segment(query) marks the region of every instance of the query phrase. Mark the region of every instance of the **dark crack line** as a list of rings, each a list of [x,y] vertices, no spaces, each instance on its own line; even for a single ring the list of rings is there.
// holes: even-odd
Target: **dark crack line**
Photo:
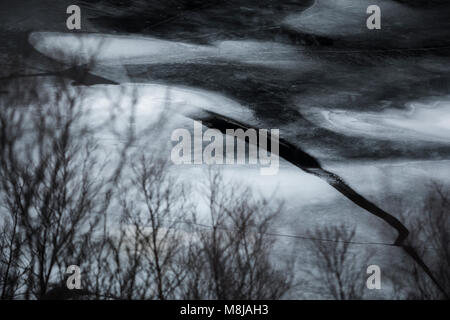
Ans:
[[[293,145],[279,137],[279,156],[293,164],[302,170],[323,180],[355,204],[381,219],[387,223],[398,232],[397,238],[392,245],[397,246],[402,248],[406,254],[410,256],[423,270],[448,300],[450,297],[434,276],[431,270],[426,264],[413,247],[404,243],[410,232],[403,223],[399,221],[396,217],[383,210],[375,204],[364,197],[346,183],[339,175],[323,169],[319,161],[298,147]],[[252,128],[228,117],[206,110],[200,110],[194,115],[188,115],[193,119],[197,121],[202,121],[202,123],[211,128],[217,129],[226,135],[226,129],[238,129],[247,130]],[[268,132],[267,139],[271,140],[270,132]]]

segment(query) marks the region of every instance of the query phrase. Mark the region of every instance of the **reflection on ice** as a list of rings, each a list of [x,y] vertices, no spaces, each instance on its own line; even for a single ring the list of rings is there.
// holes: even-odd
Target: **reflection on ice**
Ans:
[[[357,206],[321,179],[306,173],[289,163],[282,161],[278,174],[273,176],[260,176],[258,167],[246,166],[221,166],[224,177],[227,181],[243,182],[249,185],[256,191],[268,198],[275,196],[285,201],[285,210],[283,215],[280,219],[280,232],[291,234],[296,232],[300,234],[305,233],[310,229],[322,225],[337,225],[343,222],[357,226],[357,241],[371,241],[392,243],[395,239],[395,235],[386,223]],[[422,161],[410,162],[378,161],[376,162],[364,162],[328,163],[324,165],[326,169],[336,172],[348,182],[350,186],[357,190],[363,195],[374,201],[384,209],[389,210],[389,202],[391,197],[395,196],[401,199],[406,199],[411,206],[420,205],[432,181],[445,186],[450,186],[450,170],[449,161]],[[172,167],[172,172],[182,181],[201,181],[207,166],[196,166],[183,165]],[[196,197],[202,200],[202,189],[198,187]],[[198,211],[202,212],[204,203],[199,202]],[[397,217],[400,212],[391,212]]]

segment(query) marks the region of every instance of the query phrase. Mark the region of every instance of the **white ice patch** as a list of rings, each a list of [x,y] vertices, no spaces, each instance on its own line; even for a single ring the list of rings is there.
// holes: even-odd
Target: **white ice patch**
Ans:
[[[85,64],[91,62],[93,58],[97,64],[108,65],[139,64],[184,63],[202,60],[218,59],[227,61],[278,67],[291,67],[300,63],[299,55],[294,47],[277,43],[247,40],[243,41],[222,41],[216,42],[212,45],[200,45],[159,39],[152,37],[122,36],[99,34],[81,34],[50,32],[34,32],[29,35],[29,40],[32,46],[41,53],[58,61],[69,63],[76,62],[80,64]]]
[[[125,135],[131,124],[138,136],[142,136],[147,143],[155,146],[166,147],[172,145],[171,134],[173,130],[181,128],[192,129],[194,122],[193,118],[198,114],[202,115],[205,110],[219,114],[248,123],[255,123],[255,118],[253,112],[243,105],[221,94],[206,90],[180,86],[174,86],[162,84],[125,83],[118,85],[96,85],[85,87],[81,86],[75,87],[68,86],[65,94],[75,99],[75,105],[84,112],[80,124],[86,124],[95,129],[96,135],[106,144],[117,145]],[[42,101],[61,108],[61,102],[51,100],[60,96],[56,92],[61,89],[52,82],[52,78],[44,77],[39,81],[37,92],[42,93]],[[29,85],[37,85],[31,80],[21,80],[21,87],[25,89]]]
[[[251,111],[240,104],[219,94],[205,90],[158,84],[123,84],[121,85],[98,85],[84,88],[83,103],[90,109],[89,120],[93,125],[103,125],[111,119],[111,110],[116,114],[114,127],[121,132],[125,132],[130,124],[131,116],[134,115],[132,124],[138,135],[144,136],[153,130],[152,134],[151,143],[163,147],[171,146],[171,131],[180,128],[193,129],[193,121],[190,117],[203,110],[209,110],[233,118],[251,122],[254,117]],[[106,130],[101,133],[102,139],[117,143],[116,139],[112,133]]]
[[[416,103],[409,104],[408,110],[404,110],[388,109],[381,112],[362,112],[342,110],[329,110],[321,108],[312,108],[302,111],[305,117],[317,125],[336,132],[350,136],[370,137],[388,140],[398,141],[403,140],[418,141],[443,142],[450,143],[450,100],[441,100],[430,104]]]
[[[159,116],[159,112],[164,110],[170,112],[172,116],[176,114],[183,115],[188,115],[203,110],[209,110],[229,117],[248,120],[253,118],[253,113],[239,103],[220,94],[205,90],[186,87],[165,85],[161,84],[136,84],[129,83],[120,85],[99,85],[85,88],[87,94],[86,103],[90,103],[98,110],[106,111],[111,104],[120,101],[122,106],[134,106],[136,113],[136,121],[141,122],[145,122],[152,118]]]

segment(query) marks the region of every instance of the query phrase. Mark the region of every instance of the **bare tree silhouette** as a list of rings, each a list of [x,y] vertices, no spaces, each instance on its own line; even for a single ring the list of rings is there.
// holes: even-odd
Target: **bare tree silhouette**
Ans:
[[[417,248],[420,255],[426,258],[437,280],[447,293],[450,293],[450,217],[449,213],[450,195],[448,188],[441,184],[434,182],[430,182],[428,191],[423,200],[421,206],[415,207],[404,207],[402,219],[406,221],[411,232],[409,237],[408,244]],[[395,266],[391,273],[391,279],[397,291],[397,296],[401,298],[418,299],[447,299],[448,297],[430,283],[430,279],[426,276],[418,265],[410,265],[402,261]]]
[[[208,205],[208,212],[211,228],[206,228],[198,221],[198,217],[194,216],[193,220],[196,237],[191,244],[187,257],[187,265],[190,270],[186,286],[185,298],[196,299],[280,299],[293,287],[293,272],[289,260],[278,259],[277,264],[274,259],[274,239],[267,236],[267,232],[273,225],[274,219],[282,211],[282,203],[278,204],[257,196],[251,189],[234,184],[229,181],[225,181],[220,171],[210,170],[204,187]]]
[[[364,297],[365,277],[365,264],[370,257],[370,252],[366,249],[362,252],[360,248],[355,248],[350,245],[355,236],[356,229],[343,224],[338,226],[331,226],[317,227],[315,230],[308,232],[308,236],[313,240],[309,241],[307,248],[307,260],[306,264],[301,265],[301,271],[305,276],[307,284],[322,296],[338,300],[348,300],[361,299]]]
[[[1,283],[1,298],[5,299],[20,296],[26,298],[44,298],[52,284],[64,274],[65,266],[79,263],[75,258],[85,256],[86,244],[101,223],[108,208],[115,188],[114,182],[120,175],[122,165],[131,136],[122,136],[124,143],[119,149],[117,165],[107,165],[107,158],[100,156],[104,151],[99,147],[97,134],[101,125],[87,121],[91,106],[84,104],[84,88],[73,86],[64,79],[57,77],[45,87],[36,79],[21,82],[11,81],[6,84],[12,93],[2,97],[0,115],[0,200],[2,215],[1,225],[4,232],[1,242],[2,249]]]
[[[100,260],[102,273],[98,274],[93,274],[88,283],[102,283],[99,287],[91,289],[102,295],[118,297],[125,299],[171,299],[176,298],[185,270],[180,262],[182,243],[182,232],[179,228],[182,224],[184,215],[188,215],[189,203],[186,198],[185,186],[177,184],[174,178],[169,175],[168,162],[154,156],[150,157],[141,154],[140,160],[135,163],[130,164],[132,173],[128,179],[124,179],[122,191],[120,197],[120,214],[117,231],[109,234],[104,258]],[[96,257],[95,250],[91,256]]]

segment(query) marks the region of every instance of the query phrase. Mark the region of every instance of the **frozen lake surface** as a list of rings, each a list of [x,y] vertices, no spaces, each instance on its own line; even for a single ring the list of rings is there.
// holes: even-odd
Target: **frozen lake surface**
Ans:
[[[259,6],[250,0],[239,7],[226,1],[192,9],[187,15],[168,16],[162,3],[148,5],[140,1],[133,7],[119,9],[110,1],[101,1],[98,6],[83,1],[83,32],[65,31],[64,16],[58,14],[70,2],[62,1],[55,5],[43,0],[28,19],[24,0],[11,3],[17,16],[7,16],[0,11],[0,31],[6,42],[0,51],[0,59],[5,62],[13,55],[23,56],[26,66],[24,74],[41,74],[42,85],[51,87],[52,64],[65,69],[73,61],[81,68],[95,54],[95,67],[89,72],[98,78],[89,84],[78,83],[84,90],[83,103],[93,106],[91,121],[107,121],[106,109],[111,102],[120,100],[124,109],[137,97],[135,125],[139,131],[151,128],[165,114],[164,130],[150,143],[171,149],[170,133],[177,128],[192,128],[192,119],[199,110],[207,110],[257,128],[278,128],[282,138],[320,161],[324,169],[340,175],[350,186],[385,210],[390,211],[388,200],[392,195],[419,204],[432,180],[450,189],[450,6],[441,4],[424,8],[388,0],[317,0],[313,1],[281,1],[276,5],[264,0]],[[357,241],[391,243],[396,237],[384,222],[375,218],[343,196],[322,179],[307,173],[285,160],[281,160],[279,173],[274,176],[261,176],[257,166],[223,166],[226,178],[245,181],[267,197],[274,193],[286,202],[286,210],[277,225],[278,233],[300,236],[315,226],[344,223],[357,226]],[[206,166],[182,165],[171,169],[182,181],[198,181]],[[378,4],[382,10],[382,30],[372,31],[365,27],[368,4]],[[380,247],[378,254],[383,262],[399,248]],[[119,143],[106,131],[101,137],[105,144]],[[14,40],[20,38],[26,55]],[[64,77],[74,81],[75,75],[68,72]],[[129,125],[124,115],[122,126]]]

